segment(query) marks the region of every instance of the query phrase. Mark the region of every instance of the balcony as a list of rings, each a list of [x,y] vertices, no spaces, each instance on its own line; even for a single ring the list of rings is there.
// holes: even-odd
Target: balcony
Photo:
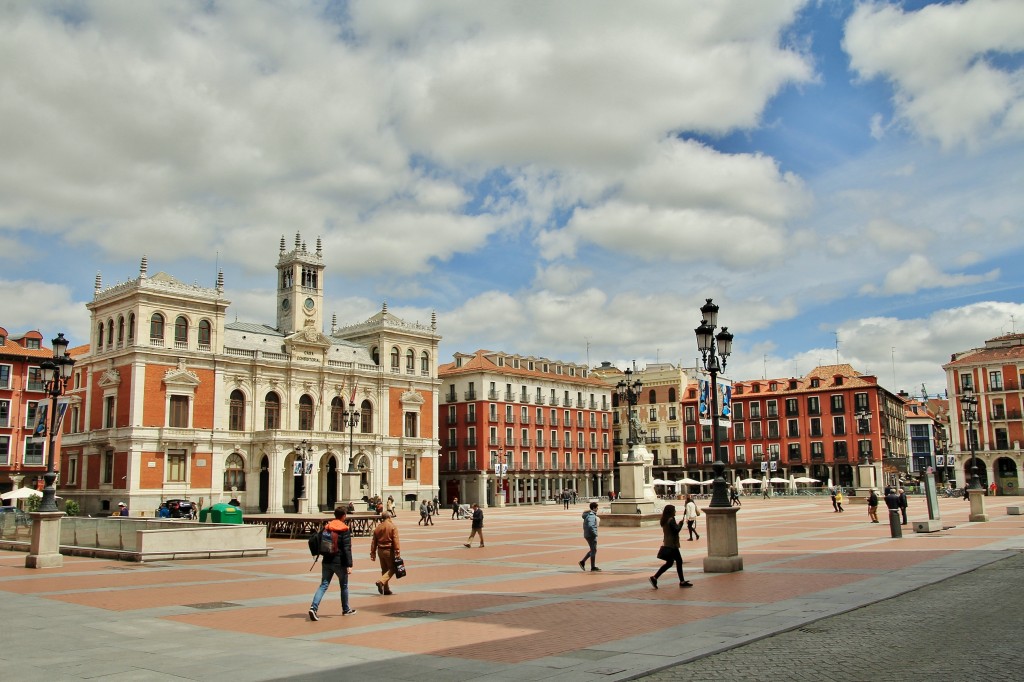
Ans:
[[[448,415],[447,418],[447,424],[452,425],[457,424],[457,416],[455,415]]]
[[[489,390],[487,396],[487,400],[497,401],[499,397],[499,395],[498,391],[494,390]]]
[[[492,423],[497,423],[499,420],[497,413],[490,413],[488,416],[488,421]]]
[[[646,439],[646,443],[649,444],[656,444],[661,442],[661,437],[659,436],[648,436]]]
[[[529,415],[521,415],[519,420],[520,424],[526,425],[530,424],[530,419]]]
[[[536,417],[536,421],[535,422],[536,424],[541,426],[545,425],[545,418],[541,415],[540,415]]]
[[[500,446],[501,442],[499,438],[495,437],[492,437],[488,439],[488,445],[492,447]]]
[[[467,413],[466,421],[470,423],[477,423],[477,414],[475,410]]]
[[[535,403],[538,405],[545,405],[546,403],[546,399],[542,396],[537,395],[536,398]]]
[[[681,437],[678,435],[670,435],[665,437],[665,442],[670,443],[677,443],[681,442]]]
[[[506,437],[505,440],[505,445],[508,446],[515,446],[517,441],[516,442],[516,438],[512,437]]]
[[[514,394],[510,392],[506,391],[503,396],[505,402],[514,402],[516,398]]]
[[[464,399],[468,401],[473,401],[477,400],[478,394],[474,391],[465,391],[464,394]]]
[[[521,438],[521,445],[524,447],[529,447],[530,445],[530,438],[527,436]]]
[[[452,393],[450,393],[445,395],[445,402],[449,403],[456,402],[457,398],[456,394]]]
[[[464,445],[468,447],[476,447],[478,444],[478,439],[475,437],[468,437],[464,439]]]

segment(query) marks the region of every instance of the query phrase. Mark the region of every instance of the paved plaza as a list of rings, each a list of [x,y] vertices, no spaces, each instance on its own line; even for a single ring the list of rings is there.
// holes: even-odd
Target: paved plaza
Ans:
[[[560,505],[486,510],[485,547],[463,548],[470,525],[443,512],[432,527],[417,527],[418,515],[405,510],[397,520],[410,577],[394,583],[395,596],[379,596],[373,585],[379,573],[368,557],[369,539],[353,539],[357,561],[350,588],[355,615],[343,618],[335,585],[321,603],[319,622],[309,622],[305,613],[320,578],[303,540],[272,540],[270,557],[138,564],[66,556],[62,569],[25,570],[24,553],[0,551],[0,611],[4,620],[0,668],[10,680],[261,680],[286,679],[499,680],[624,680],[650,675],[656,680],[755,679],[874,680],[891,673],[910,680],[900,640],[916,653],[910,672],[952,672],[956,669],[929,664],[976,666],[974,641],[999,647],[1002,640],[978,634],[1009,616],[1019,624],[1024,516],[1007,516],[1005,507],[1017,498],[988,498],[989,523],[968,523],[968,503],[957,499],[941,499],[944,531],[891,539],[888,524],[869,524],[863,502],[852,501],[844,514],[834,513],[827,496],[763,499],[750,497],[739,514],[740,550],[746,570],[731,574],[702,574],[707,539],[681,543],[691,589],[679,589],[667,573],[656,592],[646,580],[656,567],[661,528],[602,528],[599,537],[598,573],[580,571],[577,563],[587,549],[581,535],[582,502],[565,511]],[[976,679],[1018,679],[1020,654],[1009,652],[1008,665]],[[931,612],[945,617],[927,639],[916,634]],[[927,516],[922,498],[911,498],[910,520]]]

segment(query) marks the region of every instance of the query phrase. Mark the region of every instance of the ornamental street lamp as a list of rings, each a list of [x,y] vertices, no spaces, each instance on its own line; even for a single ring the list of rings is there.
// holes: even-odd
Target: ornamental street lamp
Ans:
[[[865,435],[870,434],[870,420],[872,415],[866,408],[856,411],[854,416],[858,426],[857,431],[858,435]],[[859,457],[859,461],[861,465],[870,465],[872,454],[870,442],[868,440],[868,448],[860,448]]]
[[[355,426],[359,424],[360,418],[360,414],[355,408],[354,399],[350,397],[347,408],[342,415],[344,425],[348,426],[349,436],[349,444],[348,473],[356,473],[354,458],[353,435]]]
[[[632,380],[632,369],[626,368],[625,373],[625,378],[617,383],[616,390],[620,402],[625,401],[628,407],[627,412],[628,434],[627,440],[628,450],[627,461],[632,462],[636,461],[634,449],[639,442],[639,422],[636,415],[635,408],[643,385],[639,378]]]
[[[45,484],[39,512],[58,512],[55,500],[55,482],[57,475],[55,469],[55,461],[59,454],[56,447],[56,443],[61,421],[59,411],[58,399],[65,391],[76,361],[67,354],[69,343],[62,333],[58,333],[57,337],[52,340],[53,358],[42,362],[40,368],[45,390],[51,396],[49,423],[47,428],[48,444],[47,468],[44,478]]]
[[[975,440],[973,428],[973,424],[977,417],[977,409],[978,399],[974,394],[972,387],[965,387],[960,398],[961,405],[964,419],[967,423],[966,437],[968,442],[971,459],[971,479],[968,487],[971,489],[981,489],[982,487],[979,475],[975,450]]]
[[[299,488],[296,495],[296,513],[304,513],[302,502],[306,499],[306,474],[308,466],[308,460],[309,454],[312,448],[306,439],[303,439],[300,444],[295,446],[295,450],[299,456]]]
[[[704,369],[711,375],[711,405],[712,435],[715,458],[713,465],[715,476],[710,507],[731,507],[728,495],[728,485],[724,477],[727,464],[723,461],[720,449],[718,392],[717,391],[717,375],[725,370],[727,358],[731,353],[733,336],[724,325],[716,336],[715,332],[719,307],[708,298],[705,305],[701,307],[702,321],[695,331]]]

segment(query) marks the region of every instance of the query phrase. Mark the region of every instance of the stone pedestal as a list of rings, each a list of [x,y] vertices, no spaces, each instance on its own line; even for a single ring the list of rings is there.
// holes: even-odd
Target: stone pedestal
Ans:
[[[858,467],[858,481],[859,485],[855,488],[855,496],[860,497],[867,498],[873,488],[877,490],[876,471],[874,465],[868,464],[860,464]]]
[[[635,461],[620,461],[618,465],[620,477],[620,490],[616,500],[610,503],[612,515],[625,514],[652,514],[655,510],[655,501],[645,496],[645,464],[642,458],[637,457]]]
[[[969,522],[988,522],[989,518],[986,512],[985,505],[985,490],[982,488],[968,490],[970,506]]]
[[[64,514],[64,512],[29,512],[32,520],[32,535],[29,552],[25,562],[25,568],[54,568],[63,566],[63,559],[60,553],[60,521]]]
[[[705,531],[707,539],[708,554],[703,563],[703,569],[705,573],[725,573],[743,570],[743,561],[738,552],[737,514],[739,507],[706,507],[701,510],[705,518]]]
[[[929,520],[917,521],[913,521],[912,524],[916,533],[929,533],[943,530],[942,520],[938,519],[927,519]]]
[[[304,496],[296,499],[296,513],[305,515],[310,513],[310,506],[309,501],[307,497]]]
[[[363,503],[360,482],[360,472],[341,472],[341,494],[340,499],[346,504],[350,502],[356,504],[357,508]]]

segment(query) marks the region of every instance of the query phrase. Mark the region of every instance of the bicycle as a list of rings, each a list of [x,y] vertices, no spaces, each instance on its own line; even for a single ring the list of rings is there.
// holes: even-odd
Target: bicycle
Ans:
[[[963,498],[963,488],[944,488],[940,490],[942,491],[943,497],[952,498]]]

